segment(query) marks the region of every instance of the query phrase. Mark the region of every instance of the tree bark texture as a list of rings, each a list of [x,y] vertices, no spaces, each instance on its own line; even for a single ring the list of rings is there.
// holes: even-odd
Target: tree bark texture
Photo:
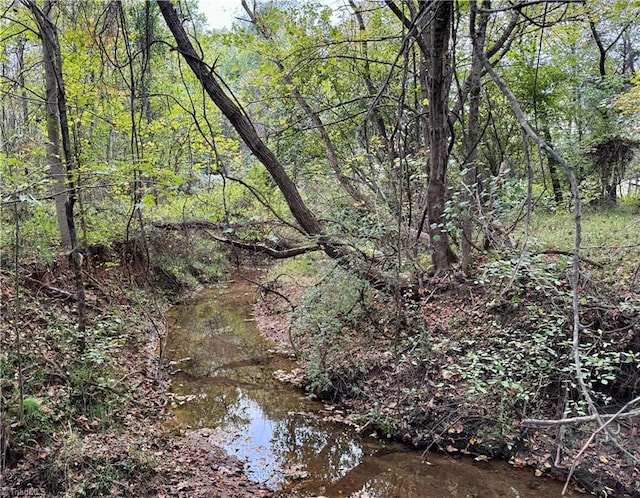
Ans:
[[[62,66],[62,61],[56,27],[51,17],[52,4],[50,0],[45,0],[44,11],[39,8],[33,0],[27,0],[26,5],[30,9],[39,29],[43,47],[46,92],[47,96],[47,127],[49,142],[47,148],[49,158],[55,165],[56,183],[56,202],[57,214],[64,246],[71,248],[71,260],[74,272],[77,298],[78,330],[84,333],[86,326],[86,303],[79,248],[74,217],[74,209],[77,199],[77,192],[75,184],[75,172],[67,114],[67,107]],[[64,156],[64,164],[60,152],[60,142]],[[84,348],[84,337],[81,344]]]
[[[428,28],[423,31],[423,36],[427,37],[427,44],[429,51],[427,55],[427,75],[429,115],[429,183],[427,189],[427,213],[432,246],[432,263],[436,275],[449,270],[451,253],[447,231],[445,225],[446,179],[447,165],[449,156],[448,151],[449,129],[448,124],[448,100],[451,77],[451,69],[449,61],[449,44],[453,12],[453,1],[442,1],[431,4],[432,14]]]
[[[71,250],[72,242],[66,215],[67,188],[65,171],[63,165],[61,147],[61,135],[56,68],[55,42],[51,38],[51,33],[45,15],[33,2],[29,2],[28,6],[31,11],[38,26],[42,40],[44,76],[45,82],[46,116],[47,141],[46,146],[46,158],[53,183],[53,191],[56,209],[56,216],[61,238],[61,247]]]

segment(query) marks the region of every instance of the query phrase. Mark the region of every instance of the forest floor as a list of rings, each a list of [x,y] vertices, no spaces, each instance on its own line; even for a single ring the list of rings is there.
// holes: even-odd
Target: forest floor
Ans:
[[[124,268],[93,267],[87,281],[87,298],[91,328],[86,331],[84,348],[79,347],[79,335],[73,331],[76,321],[73,277],[65,261],[49,264],[38,262],[21,265],[17,297],[14,275],[2,271],[2,305],[0,365],[2,369],[2,439],[3,474],[0,480],[0,496],[26,496],[69,497],[92,496],[165,497],[269,497],[271,492],[247,479],[238,460],[228,457],[197,431],[186,431],[173,428],[166,412],[168,379],[158,360],[159,344],[162,339],[164,304],[156,304],[148,290],[143,292]],[[20,383],[23,389],[24,415],[20,421],[18,410]]]
[[[344,323],[338,335],[330,337],[336,347],[326,344],[323,352],[324,368],[330,387],[324,391],[324,397],[339,405],[349,416],[345,422],[376,431],[381,437],[393,437],[413,447],[452,454],[505,459],[515,467],[528,468],[538,476],[550,476],[564,481],[575,463],[571,487],[600,496],[640,496],[640,468],[632,459],[640,457],[638,441],[640,425],[637,419],[616,424],[615,434],[622,448],[601,435],[589,440],[596,428],[590,424],[564,427],[527,428],[520,425],[521,417],[512,417],[498,391],[515,399],[515,382],[511,392],[506,382],[499,390],[492,389],[489,369],[512,368],[519,368],[516,361],[505,357],[506,343],[500,339],[498,329],[505,330],[513,321],[526,328],[527,318],[521,313],[493,307],[490,293],[482,294],[475,285],[465,285],[447,278],[422,300],[416,312],[416,323],[402,323],[402,330],[386,330],[387,334],[376,333],[375,338],[367,331],[367,320],[360,316],[350,325]],[[315,286],[313,281],[279,279],[275,289],[256,305],[255,316],[262,333],[285,350],[291,351],[292,336],[299,352],[310,346],[309,338],[291,331],[291,303],[299,307],[305,291]],[[487,376],[472,378],[454,366],[471,349],[482,352],[480,360],[487,363]],[[625,326],[609,338],[611,349],[640,350],[640,330]],[[314,358],[308,355],[302,362],[307,388],[313,390],[317,384]],[[430,350],[421,350],[417,340],[403,332],[421,327],[429,331]],[[475,381],[482,392],[472,398],[464,387]],[[524,360],[532,363],[538,351],[525,350]],[[381,322],[380,315],[369,310],[375,321]],[[562,418],[562,414],[550,413],[547,418]],[[541,331],[536,329],[526,332],[535,337]],[[609,320],[617,319],[627,323],[625,318],[608,316]]]

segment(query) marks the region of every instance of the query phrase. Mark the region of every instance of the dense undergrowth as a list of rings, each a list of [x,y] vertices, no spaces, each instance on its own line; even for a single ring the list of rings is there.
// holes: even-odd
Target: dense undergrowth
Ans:
[[[594,429],[595,424],[573,424],[561,427],[533,428],[521,423],[525,419],[555,419],[590,415],[577,385],[572,350],[571,264],[572,222],[570,214],[546,215],[532,220],[531,236],[526,250],[518,249],[489,253],[477,260],[467,275],[454,274],[430,283],[417,301],[410,296],[387,296],[325,260],[283,263],[272,270],[272,275],[283,289],[306,282],[292,319],[291,336],[293,346],[305,368],[307,389],[315,395],[341,403],[359,415],[358,424],[374,430],[381,436],[398,438],[421,448],[494,456],[509,459],[516,465],[533,465],[539,472],[565,475]],[[602,413],[614,413],[640,394],[640,232],[636,213],[623,209],[615,212],[594,211],[585,215],[585,242],[579,283],[582,369],[592,397]],[[636,419],[616,423],[611,433],[598,435],[579,460],[574,482],[591,492],[640,494],[637,460],[640,456],[637,438],[640,427]]]

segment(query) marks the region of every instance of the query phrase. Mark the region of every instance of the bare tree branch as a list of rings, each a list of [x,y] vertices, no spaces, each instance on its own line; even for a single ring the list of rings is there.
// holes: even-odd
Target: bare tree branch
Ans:
[[[578,425],[598,421],[598,418],[607,422],[618,420],[628,419],[640,416],[640,409],[636,409],[625,413],[618,413],[610,415],[595,415],[576,417],[561,419],[525,419],[521,420],[520,425],[524,427],[538,428],[545,427],[557,427],[567,425]],[[640,401],[640,396],[626,405]]]
[[[241,249],[253,252],[266,254],[275,259],[284,259],[293,257],[304,254],[321,250],[320,246],[316,245],[317,244],[296,247],[287,249],[277,249],[258,243],[251,243],[225,237],[219,236],[207,230],[204,230],[207,236],[216,241],[222,243]]]

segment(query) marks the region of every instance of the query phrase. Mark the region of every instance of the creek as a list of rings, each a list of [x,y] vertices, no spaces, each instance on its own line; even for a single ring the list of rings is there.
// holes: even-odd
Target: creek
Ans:
[[[436,497],[547,497],[560,496],[563,483],[533,476],[533,470],[515,469],[502,461],[475,461],[471,458],[457,458],[431,453],[425,458],[422,453],[400,444],[361,435],[349,426],[331,421],[324,404],[310,399],[294,386],[276,380],[273,373],[278,370],[291,371],[297,366],[294,361],[273,352],[274,345],[262,337],[251,314],[257,293],[254,286],[237,274],[234,280],[205,289],[168,312],[169,330],[165,355],[179,368],[172,376],[171,390],[177,403],[172,409],[176,425],[186,429],[206,429],[216,444],[244,463],[245,473],[250,480],[261,483],[285,496],[339,496],[419,498]]]

